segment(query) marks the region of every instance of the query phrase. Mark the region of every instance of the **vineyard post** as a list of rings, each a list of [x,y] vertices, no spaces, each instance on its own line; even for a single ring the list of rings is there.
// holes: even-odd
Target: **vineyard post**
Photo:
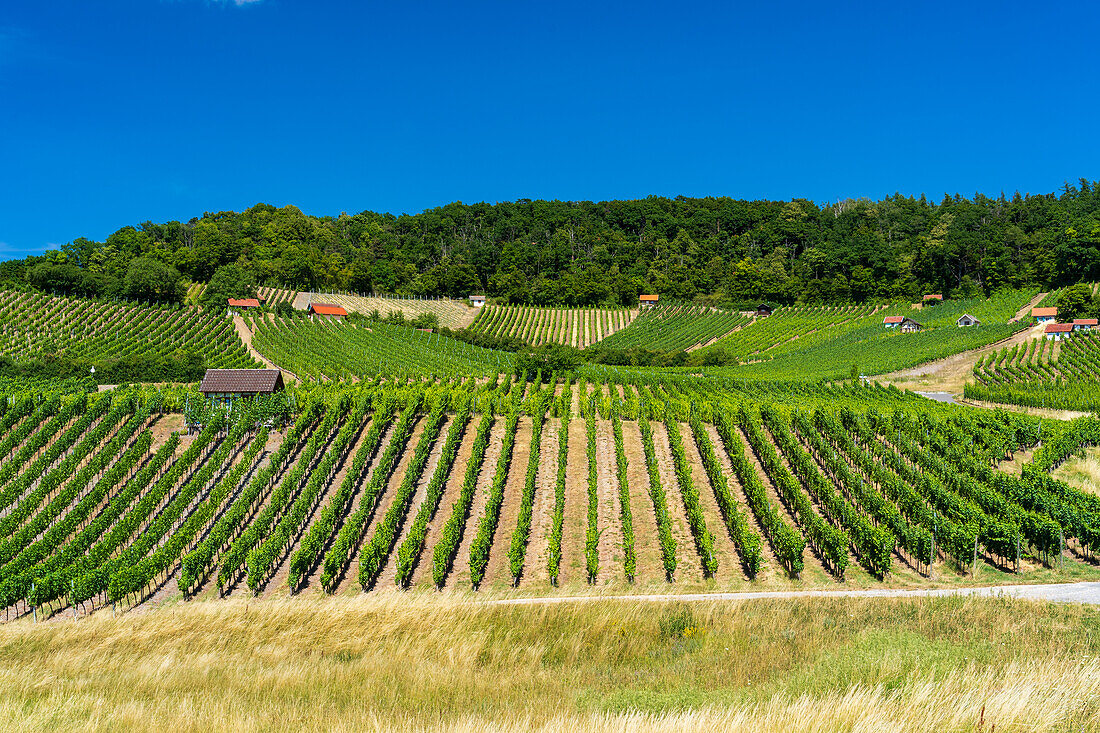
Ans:
[[[976,534],[974,543],[973,558],[971,571],[971,575],[976,574],[977,567],[978,549],[978,535]]]

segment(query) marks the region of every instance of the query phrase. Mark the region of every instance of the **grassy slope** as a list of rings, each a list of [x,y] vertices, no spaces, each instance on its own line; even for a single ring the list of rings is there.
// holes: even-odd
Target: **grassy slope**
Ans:
[[[663,605],[602,602],[534,607],[504,607],[390,594],[356,599],[196,602],[179,609],[113,618],[108,612],[80,622],[63,619],[45,625],[22,621],[0,627],[0,716],[14,728],[203,730],[278,729],[500,729],[546,727],[595,730],[899,730],[1094,730],[1100,728],[1098,608],[991,599],[823,599]],[[670,620],[686,613],[682,623],[670,633]]]

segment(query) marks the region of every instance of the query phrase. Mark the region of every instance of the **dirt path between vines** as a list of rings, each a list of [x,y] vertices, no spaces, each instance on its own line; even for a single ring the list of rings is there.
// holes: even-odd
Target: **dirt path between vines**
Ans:
[[[324,509],[330,502],[334,493],[339,489],[352,465],[355,455],[359,450],[373,420],[373,415],[368,414],[357,427],[357,436],[352,442],[348,452],[340,461],[339,469],[326,486],[309,517],[291,544],[291,548],[267,584],[263,592],[265,596],[279,595],[290,596],[289,584],[290,560],[298,549],[302,539],[308,532]],[[314,573],[310,573],[302,585],[302,590],[310,589],[310,582],[314,580]],[[320,586],[318,582],[313,588],[320,592]]]
[[[649,480],[639,425],[634,421],[624,421],[622,425],[624,454],[627,460],[627,479],[629,487],[633,526],[635,531],[636,577],[639,581],[649,578],[661,579],[665,576],[663,566],[655,512],[649,493]]]
[[[413,572],[410,586],[418,585],[433,586],[433,559],[434,551],[440,537],[442,528],[447,521],[460,494],[462,483],[470,461],[481,415],[472,415],[445,483],[445,488],[434,515],[429,523],[423,547]]]
[[[712,488],[689,424],[681,423],[679,427],[682,435],[687,458],[692,471],[692,478],[699,495],[699,503],[704,515],[706,526],[714,536],[713,546],[717,565],[716,578],[728,578],[747,579],[742,569],[739,556],[721,514],[715,494]]]
[[[653,432],[654,447],[659,474],[666,496],[673,535],[676,541],[677,566],[675,575],[676,579],[687,579],[700,582],[703,578],[702,564],[687,520],[683,498],[676,475],[665,424],[654,421],[651,425]]]
[[[496,584],[510,587],[512,579],[508,554],[510,549],[512,536],[517,526],[530,455],[533,430],[532,418],[522,416],[518,422],[511,460],[508,471],[498,523],[490,545],[490,553],[483,580],[484,587]]]
[[[565,487],[565,502],[559,575],[559,583],[576,580],[581,581],[587,578],[585,550],[587,527],[587,441],[584,420],[575,412],[568,425],[567,446],[568,454]],[[575,402],[579,393],[575,389],[573,394]]]
[[[385,565],[374,585],[374,589],[397,589],[396,585],[398,550],[406,538],[411,525],[427,496],[427,489],[439,465],[449,429],[454,420],[454,416],[447,415],[440,427],[439,433],[433,445],[423,471],[417,482],[415,491],[397,537],[391,549]]]
[[[300,381],[296,375],[280,367],[257,351],[252,344],[252,333],[247,324],[242,316],[234,314],[232,318],[235,328],[238,334],[252,358],[262,363],[270,369],[277,369],[281,371],[285,380]]]
[[[549,418],[544,422],[532,514],[532,523],[525,558],[523,571],[519,584],[520,588],[528,587],[536,582],[548,583],[547,555],[554,508],[557,464],[559,420]]]
[[[507,420],[502,417],[494,421],[491,429],[488,443],[477,481],[475,494],[465,524],[461,542],[458,548],[451,571],[446,580],[446,586],[450,588],[458,587],[469,588],[471,583],[470,572],[470,552],[473,540],[477,532],[477,526],[487,502],[488,492],[496,470],[497,463],[502,451],[504,432]]]
[[[599,536],[598,543],[599,568],[598,581],[603,585],[625,581],[623,562],[624,551],[618,476],[611,421],[598,419],[596,423],[596,450]]]

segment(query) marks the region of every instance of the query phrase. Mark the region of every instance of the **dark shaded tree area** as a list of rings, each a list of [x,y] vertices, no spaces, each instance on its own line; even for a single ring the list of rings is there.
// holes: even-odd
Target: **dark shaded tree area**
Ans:
[[[296,208],[258,204],[243,212],[208,213],[191,221],[123,227],[101,243],[81,238],[43,256],[0,268],[7,279],[32,283],[34,268],[44,262],[76,267],[54,274],[69,292],[86,292],[113,285],[123,291],[141,285],[129,272],[133,260],[158,260],[194,280],[209,281],[220,266],[234,264],[251,273],[257,282],[309,289],[328,287],[362,292],[459,297],[481,290],[515,303],[582,305],[635,302],[640,291],[681,299],[710,295],[718,299],[816,303],[911,297],[930,290],[957,297],[1022,286],[1051,287],[1100,278],[1100,183],[1082,179],[1056,193],[1041,195],[946,197],[938,203],[897,194],[879,201],[847,200],[823,206],[804,199],[783,202],[684,197],[600,202],[520,201],[495,204],[452,204],[413,215],[366,213],[333,217],[309,217]]]

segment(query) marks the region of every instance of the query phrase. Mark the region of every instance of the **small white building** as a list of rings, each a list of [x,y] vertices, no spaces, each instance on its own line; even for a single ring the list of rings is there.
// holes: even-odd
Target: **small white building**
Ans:
[[[651,308],[656,307],[659,297],[657,294],[643,294],[639,296],[639,308]]]
[[[969,314],[963,314],[957,321],[957,327],[965,327],[981,325],[981,321]]]
[[[481,307],[485,305],[486,301],[486,295],[469,295],[468,298],[471,302],[474,307]]]
[[[883,321],[883,325],[887,328],[894,328],[900,325],[906,318],[902,316],[886,316]]]
[[[1094,318],[1089,318],[1085,319],[1075,319],[1072,321],[1073,331],[1090,331],[1098,326],[1098,319]]]
[[[1046,340],[1060,341],[1068,337],[1073,332],[1073,324],[1048,323],[1044,330]]]
[[[919,331],[923,329],[923,325],[908,317],[905,317],[901,323],[900,328],[902,333],[910,333]]]
[[[1037,307],[1032,309],[1031,314],[1037,323],[1055,323],[1058,313],[1057,307]]]

